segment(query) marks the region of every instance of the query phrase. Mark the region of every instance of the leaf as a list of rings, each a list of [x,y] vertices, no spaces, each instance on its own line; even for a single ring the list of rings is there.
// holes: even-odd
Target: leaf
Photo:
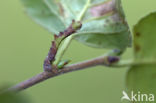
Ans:
[[[4,92],[4,90],[6,90],[6,87],[9,87],[5,85],[5,89],[4,86],[2,87],[0,86],[1,87],[0,90],[0,103],[31,103],[27,97],[27,96],[22,93],[10,92]]]
[[[97,48],[108,48],[112,49],[111,48],[123,50],[125,49],[125,46],[126,48],[128,44],[127,41],[129,41],[129,37],[126,35],[124,35],[128,32],[126,31],[121,31],[123,32],[111,33],[107,33],[107,35],[103,35],[103,33],[101,32],[84,32],[84,33],[82,32],[80,37],[79,35],[77,39],[81,42],[89,46]],[[113,39],[114,38],[116,39]]]
[[[29,102],[21,96],[20,97],[18,93],[18,95],[15,93],[6,93],[2,95],[0,95],[0,103],[31,103]]]
[[[133,91],[132,90],[136,92],[140,91],[141,93],[152,94],[156,95],[156,50],[155,46],[156,44],[156,23],[156,12],[154,12],[145,17],[141,19],[137,25],[136,24],[133,30],[134,32],[134,48],[135,62],[143,61],[147,61],[148,62],[153,61],[153,63],[148,64],[148,63],[135,66],[132,66],[128,72],[127,75],[127,86],[129,91]],[[136,103],[138,102],[133,102]],[[145,102],[148,103],[150,102]]]
[[[81,29],[77,33],[75,37],[75,39],[89,46],[99,48],[122,49],[120,50],[122,50],[126,48],[131,42],[131,36],[129,30],[129,28],[125,19],[121,4],[121,0],[108,0],[110,1],[104,0],[54,0],[22,0],[26,8],[27,13],[36,21],[44,27],[51,31],[53,34],[64,30],[71,23],[72,19],[81,20],[83,25]]]
[[[116,49],[120,49],[122,50],[126,48],[130,43],[130,34],[129,29],[125,20],[124,15],[120,14],[122,8],[120,7],[120,11],[118,7],[122,4],[119,4],[120,0],[116,0],[108,1],[103,0],[103,1],[97,3],[100,5],[93,4],[96,6],[94,6],[87,11],[89,12],[84,18],[88,20],[84,20],[85,23],[82,28],[78,33],[76,39],[81,42],[87,45],[98,48],[103,48]],[[94,0],[91,2],[96,2],[96,0]],[[111,14],[111,12],[113,11],[113,14]],[[112,10],[112,11],[110,11],[108,10]],[[108,17],[107,15],[108,12]],[[89,14],[90,12],[90,16]],[[110,16],[109,14],[110,13]],[[88,22],[85,22],[86,21]]]
[[[22,0],[22,2],[26,8],[27,13],[34,19],[32,20],[34,20],[45,28],[49,30],[51,32],[56,34],[60,33],[58,32],[61,31],[65,29],[65,26],[61,19],[60,19],[58,15],[57,15],[53,12],[54,11],[55,11],[55,7],[54,9],[53,11],[51,10],[50,11],[49,6],[46,5],[44,1],[45,0]],[[55,5],[54,3],[53,5]]]

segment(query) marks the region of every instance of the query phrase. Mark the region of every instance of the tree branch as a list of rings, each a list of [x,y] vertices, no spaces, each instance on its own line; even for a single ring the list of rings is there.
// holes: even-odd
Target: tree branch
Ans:
[[[63,68],[62,69],[58,69],[58,71],[56,72],[49,72],[45,71],[25,81],[20,83],[15,86],[12,87],[7,90],[11,91],[20,91],[28,88],[41,82],[46,80],[50,78],[52,78],[59,75],[70,72],[78,70],[81,70],[86,68],[95,66],[100,65],[110,66],[112,64],[118,61],[120,59],[117,57],[107,56],[104,56],[100,57],[89,60],[74,64],[67,66],[66,66]]]
[[[41,73],[35,76],[8,89],[10,91],[20,91],[28,88],[41,82],[50,78],[52,78],[59,75],[77,70],[81,70],[87,68],[99,65],[112,66],[112,64],[113,64],[119,61],[119,58],[115,55],[116,56],[111,56],[109,55],[96,58],[86,61],[75,64],[70,65],[66,66],[61,69],[60,69],[57,67],[59,62],[63,55],[65,50],[68,45],[69,42],[70,44],[71,39],[68,40],[67,45],[65,42],[65,47],[63,47],[63,51],[61,48],[61,53],[57,54],[57,52],[62,41],[67,37],[74,33],[81,28],[82,25],[81,22],[73,21],[71,25],[63,32],[61,32],[57,35],[55,35],[55,37],[54,41],[53,41],[47,57],[46,58],[44,62],[44,72]],[[77,19],[78,21],[82,21],[83,18],[85,13],[90,6],[91,10],[92,11],[90,11],[93,17],[98,17],[105,16],[103,15],[113,11],[117,11],[113,9],[115,9],[115,0],[110,1],[99,5],[90,5],[90,0],[88,0],[86,5],[80,15]],[[58,55],[57,58],[55,58],[56,54]]]

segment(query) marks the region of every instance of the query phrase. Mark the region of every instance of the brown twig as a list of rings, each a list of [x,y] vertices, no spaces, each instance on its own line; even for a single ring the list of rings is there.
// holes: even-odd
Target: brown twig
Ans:
[[[77,22],[73,21],[71,25],[63,32],[61,32],[57,35],[55,35],[55,40],[53,41],[47,57],[46,58],[44,62],[43,69],[44,67],[44,72],[41,73],[31,78],[16,85],[8,89],[8,91],[20,91],[28,88],[37,84],[50,78],[52,78],[56,76],[70,72],[77,70],[81,70],[87,68],[97,66],[99,65],[112,66],[112,64],[118,62],[119,60],[120,59],[116,56],[112,56],[108,55],[107,56],[103,56],[86,61],[85,61],[78,63],[66,66],[61,69],[59,69],[56,67],[54,67],[58,65],[53,65],[53,63],[55,59],[56,54],[60,44],[63,40],[65,38],[74,33],[81,28],[82,24],[79,22]],[[112,11],[116,11],[114,7],[115,1],[116,0],[111,0],[113,1],[110,1],[105,4],[96,5],[92,7],[90,11],[93,17],[97,17],[102,16],[107,13]]]
[[[16,85],[8,89],[10,91],[20,91],[28,88],[37,84],[50,78],[56,77],[56,76],[70,72],[77,70],[81,70],[86,68],[93,67],[99,65],[112,66],[112,64],[118,62],[119,60],[120,59],[116,56],[112,56],[108,55],[107,56],[103,56],[86,61],[85,61],[78,63],[66,66],[61,69],[58,69],[56,66],[58,65],[53,65],[53,63],[55,59],[56,54],[60,44],[63,40],[64,39],[70,35],[74,33],[81,28],[82,25],[81,22],[72,21],[72,23],[64,32],[60,32],[59,34],[54,36],[55,38],[53,42],[52,40],[52,44],[47,57],[46,58],[44,62],[44,72],[41,73],[31,78]],[[109,2],[110,3],[95,6],[91,8],[91,12],[93,16],[101,16],[110,11],[114,10],[114,1],[116,0],[113,0]],[[96,15],[95,13],[94,11],[96,11]],[[119,51],[115,52],[118,53],[118,52]],[[107,8],[109,9],[104,9]],[[98,11],[100,12],[97,12]]]
[[[58,71],[56,72],[47,72],[45,71],[33,77],[32,78],[20,83],[13,87],[9,88],[9,91],[20,91],[28,88],[41,82],[53,77],[66,73],[71,72],[77,70],[81,70],[86,68],[95,66],[100,65],[110,66],[112,64],[118,61],[120,59],[117,57],[107,56],[103,56],[101,57],[95,58],[90,60],[84,61],[76,64],[68,65],[70,66],[65,66],[64,68],[56,70]]]

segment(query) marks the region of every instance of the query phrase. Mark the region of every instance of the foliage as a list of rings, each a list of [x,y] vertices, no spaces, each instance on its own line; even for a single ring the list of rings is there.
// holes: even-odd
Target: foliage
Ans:
[[[22,1],[29,16],[35,21],[51,32],[53,35],[56,34],[55,37],[59,37],[62,32],[70,25],[72,20],[75,19],[77,23],[79,20],[82,24],[82,28],[79,30],[71,33],[75,39],[84,44],[92,47],[99,48],[103,48],[116,49],[120,51],[120,53],[124,51],[131,43],[131,34],[126,20],[124,14],[121,4],[121,0],[87,0],[89,1],[83,0],[22,0]],[[128,64],[130,68],[127,74],[126,83],[127,88],[129,92],[132,91],[136,92],[140,91],[143,93],[154,93],[156,96],[156,69],[155,71],[156,65],[156,59],[155,61],[156,55],[155,53],[156,51],[155,47],[156,43],[155,38],[156,28],[155,30],[156,24],[156,11],[143,18],[136,24],[133,30],[134,38],[133,42],[134,54],[134,59],[132,63]],[[61,70],[66,63],[67,62],[58,62],[58,68]],[[49,64],[54,61],[48,61]],[[55,38],[55,43],[58,39]],[[54,53],[51,54],[55,57]],[[63,38],[61,41],[65,40]],[[55,58],[52,59],[55,60]],[[55,53],[56,55],[56,50]]]
[[[134,90],[135,92],[140,91],[143,93],[154,93],[152,94],[156,95],[156,49],[155,47],[156,43],[155,36],[156,38],[155,32],[156,34],[156,12],[154,12],[143,18],[136,24],[133,30],[134,32],[134,62],[138,62],[145,61],[143,62],[145,63],[133,66],[132,66],[128,72],[127,77],[127,86],[129,90],[130,91]]]
[[[27,13],[38,23],[49,30],[53,34],[57,34],[61,31],[68,27],[72,20],[75,19],[82,22],[83,25],[81,29],[76,33],[75,38],[76,40],[92,47],[102,48],[119,49],[124,50],[131,42],[131,38],[128,25],[127,24],[122,8],[120,0],[87,0],[89,1],[83,0],[22,0],[22,1],[25,6]]]
[[[25,95],[22,93],[18,93],[18,94],[15,92],[5,92],[3,91],[7,88],[0,88],[0,103],[31,103],[26,96],[27,95]]]

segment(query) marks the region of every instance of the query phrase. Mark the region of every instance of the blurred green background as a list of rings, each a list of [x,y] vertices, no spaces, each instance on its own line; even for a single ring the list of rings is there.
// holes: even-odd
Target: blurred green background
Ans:
[[[26,15],[25,15],[23,7],[19,0],[0,0],[0,85],[7,83],[16,84],[37,74],[42,71],[43,60],[46,56],[50,46],[51,40],[53,39],[51,34],[35,23]],[[96,67],[80,71],[70,73],[53,78],[46,81],[40,84],[28,89],[24,91],[29,97],[32,101],[32,103],[121,103],[120,99],[122,96],[122,92],[125,88],[124,84],[126,72],[128,68],[121,68],[121,69],[98,66]],[[124,8],[127,18],[129,24],[131,28],[143,16],[152,11],[156,10],[156,0],[122,0]],[[91,58],[104,54],[105,50],[100,49],[96,49],[85,46],[75,41],[73,41],[70,47],[63,58],[71,58],[73,63],[83,60]],[[132,49],[128,49],[123,57],[124,59],[128,58],[132,58]]]

